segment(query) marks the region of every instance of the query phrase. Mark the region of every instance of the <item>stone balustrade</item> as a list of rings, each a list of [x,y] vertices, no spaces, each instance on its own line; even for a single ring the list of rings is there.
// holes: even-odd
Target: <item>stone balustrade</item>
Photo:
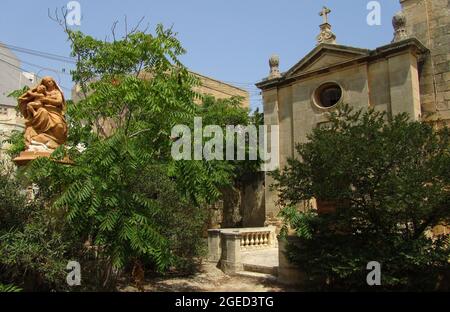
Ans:
[[[272,233],[271,229],[267,228],[261,228],[259,229],[243,229],[240,233],[240,242],[241,250],[246,250],[259,249],[264,248],[273,247],[273,240]]]
[[[222,270],[227,273],[235,273],[243,270],[243,266],[241,260],[241,252],[258,249],[273,248],[277,246],[276,234],[274,225],[269,227],[253,228],[221,229],[216,229],[208,230],[208,249],[209,251],[208,260],[212,262],[217,262]]]

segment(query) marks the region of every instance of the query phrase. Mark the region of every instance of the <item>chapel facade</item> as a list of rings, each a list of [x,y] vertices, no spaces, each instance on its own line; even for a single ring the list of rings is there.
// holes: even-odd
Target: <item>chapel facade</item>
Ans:
[[[345,103],[356,109],[373,109],[387,112],[389,117],[400,113],[408,113],[413,120],[425,120],[437,125],[450,124],[450,0],[400,0],[402,11],[396,14],[393,19],[394,34],[392,42],[372,50],[338,44],[328,19],[331,10],[324,8],[320,14],[324,18],[317,40],[317,46],[297,63],[285,72],[281,73],[279,69],[279,57],[273,56],[269,59],[270,71],[269,76],[255,85],[262,91],[265,120],[265,125],[279,125],[278,145],[270,141],[271,134],[269,129],[268,138],[269,149],[278,154],[278,167],[283,168],[287,163],[288,158],[295,156],[295,145],[306,142],[308,134],[315,128],[327,124],[327,114],[340,104]],[[276,194],[268,187],[275,181],[266,173],[265,182],[265,212],[266,224],[274,224],[277,220]]]

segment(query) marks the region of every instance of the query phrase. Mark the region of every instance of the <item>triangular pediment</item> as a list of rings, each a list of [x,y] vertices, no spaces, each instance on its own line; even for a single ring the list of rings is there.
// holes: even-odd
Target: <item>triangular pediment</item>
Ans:
[[[303,73],[311,72],[354,60],[369,55],[369,50],[330,44],[322,44],[318,46],[289,70],[285,73],[285,77],[288,78]]]

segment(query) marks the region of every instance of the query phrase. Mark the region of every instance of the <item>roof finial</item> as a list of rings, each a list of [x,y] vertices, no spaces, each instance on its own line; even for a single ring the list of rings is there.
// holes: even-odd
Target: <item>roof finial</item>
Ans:
[[[275,54],[274,54],[270,57],[269,62],[270,70],[269,79],[277,78],[281,77],[281,75],[279,69],[279,56]]]
[[[332,31],[328,20],[328,16],[331,12],[332,11],[328,8],[324,6],[322,10],[319,14],[319,15],[323,17],[323,22],[320,26],[321,31],[319,35],[317,36],[317,40],[318,44],[326,43],[331,44],[336,44],[336,37]]]
[[[408,34],[406,28],[406,18],[402,11],[399,11],[393,18],[392,23],[395,31],[394,36],[394,38],[392,42],[397,42],[408,38]]]

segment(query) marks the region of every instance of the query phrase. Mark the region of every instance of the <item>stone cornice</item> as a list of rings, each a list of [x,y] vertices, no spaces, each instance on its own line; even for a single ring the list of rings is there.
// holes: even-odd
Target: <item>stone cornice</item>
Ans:
[[[266,79],[255,84],[259,89],[264,90],[289,84],[295,81],[322,74],[359,64],[376,61],[378,59],[386,58],[395,54],[409,49],[419,56],[428,52],[429,51],[417,38],[408,38],[408,39],[396,42],[383,46],[377,48],[373,50],[367,50],[345,46],[324,44],[320,45],[314,49],[299,62],[288,71],[282,74],[281,77],[272,79]],[[317,53],[322,53],[320,52],[325,49],[346,53],[352,52],[356,57],[348,61],[342,62],[319,69],[300,73],[293,76],[293,72],[312,59]],[[358,51],[361,56],[356,56]]]

